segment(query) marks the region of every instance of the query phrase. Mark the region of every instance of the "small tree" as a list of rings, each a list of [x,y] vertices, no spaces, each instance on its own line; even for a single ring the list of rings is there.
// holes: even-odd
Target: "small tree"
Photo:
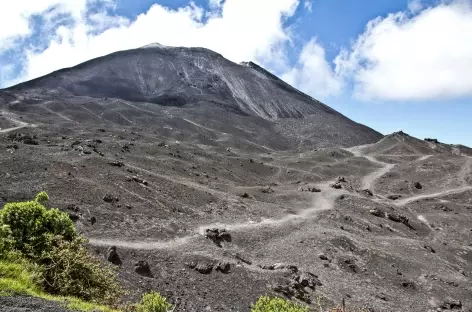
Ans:
[[[89,253],[84,246],[86,240],[77,234],[74,226],[68,215],[56,209],[48,209],[43,205],[48,199],[48,195],[44,192],[40,192],[33,201],[10,203],[6,204],[0,212],[0,256],[6,258],[14,256],[31,262],[41,275],[41,281],[37,280],[38,285],[43,287],[47,292],[64,296],[73,296],[89,301],[113,303],[124,293],[116,278],[116,274],[110,265],[105,265],[101,263],[99,258]]]
[[[67,214],[59,211],[58,209],[48,209],[42,204],[48,200],[48,195],[44,192],[40,192],[33,201],[11,203],[7,203],[0,212],[0,225],[8,227],[11,233],[11,238],[14,240],[13,247],[29,258],[35,258],[40,256],[43,251],[50,249],[50,242],[48,236],[61,236],[64,240],[71,241],[77,236],[74,225]]]

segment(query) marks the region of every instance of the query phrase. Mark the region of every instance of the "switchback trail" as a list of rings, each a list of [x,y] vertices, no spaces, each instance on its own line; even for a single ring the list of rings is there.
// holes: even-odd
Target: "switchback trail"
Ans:
[[[130,249],[144,249],[148,250],[171,249],[178,249],[194,242],[204,234],[205,229],[212,228],[224,228],[234,232],[240,230],[250,230],[260,228],[269,227],[273,228],[287,224],[301,222],[320,212],[333,209],[336,199],[345,194],[354,194],[344,189],[335,189],[330,186],[335,181],[326,181],[315,185],[321,192],[314,193],[312,205],[308,208],[303,210],[297,214],[293,214],[287,215],[279,219],[265,219],[259,222],[249,221],[230,224],[217,223],[202,225],[198,226],[194,231],[195,234],[172,240],[164,241],[147,242],[139,241],[128,241],[117,239],[109,239],[89,238],[89,243],[96,246],[104,246],[106,247],[113,246]],[[390,170],[392,166],[378,161],[368,155],[367,157],[382,167],[364,177],[363,180],[369,182],[365,184],[373,184],[375,180]]]
[[[326,181],[315,185],[322,191],[314,194],[312,205],[308,208],[303,210],[297,214],[287,215],[279,219],[265,219],[259,222],[249,221],[231,224],[217,223],[201,225],[194,229],[194,234],[175,239],[159,241],[131,241],[116,239],[109,239],[89,238],[90,245],[106,247],[114,246],[127,249],[150,250],[173,249],[186,248],[191,244],[195,244],[204,234],[205,229],[212,228],[223,228],[235,232],[242,230],[249,230],[267,227],[275,228],[287,224],[291,223],[295,224],[306,220],[320,212],[333,209],[336,199],[345,194],[360,196],[344,189],[335,189],[330,186],[335,181]],[[366,145],[345,149],[358,157],[363,157],[381,167],[361,178],[363,189],[372,189],[376,180],[394,168],[395,164],[390,164],[380,161],[369,155],[365,155],[362,150]],[[448,190],[432,194],[424,194],[411,197],[392,203],[398,206],[403,206],[413,201],[426,198],[448,195],[458,193],[469,190],[472,190],[472,186],[465,186],[460,188]],[[418,158],[417,161],[423,161],[431,156],[427,155]]]

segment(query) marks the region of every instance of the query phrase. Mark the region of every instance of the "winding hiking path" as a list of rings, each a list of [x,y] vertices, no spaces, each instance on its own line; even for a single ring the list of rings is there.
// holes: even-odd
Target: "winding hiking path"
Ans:
[[[293,214],[287,215],[279,219],[265,219],[260,222],[249,221],[231,224],[217,223],[202,225],[193,230],[195,234],[171,240],[163,241],[152,241],[148,242],[138,241],[128,241],[116,239],[107,239],[89,238],[89,243],[96,246],[102,246],[106,247],[113,246],[131,249],[156,250],[163,249],[177,249],[193,243],[204,234],[205,229],[217,227],[218,228],[224,228],[231,231],[245,230],[249,230],[266,227],[278,227],[290,223],[294,223],[306,220],[320,212],[333,209],[336,199],[345,194],[354,194],[344,189],[335,189],[330,186],[335,181],[325,181],[315,185],[321,192],[314,193],[312,205],[308,208],[303,210],[297,214]],[[372,158],[373,162],[383,166],[363,178],[366,183],[370,185],[378,178],[390,170],[393,166],[383,163]],[[151,172],[146,170],[146,172],[151,174]]]
[[[5,111],[0,111],[0,114],[4,117],[12,122],[19,124],[20,125],[15,127],[4,129],[0,129],[0,134],[3,133],[7,133],[22,129],[28,127],[33,127],[37,126],[35,124],[31,124],[21,121],[10,116],[9,115],[11,114]]]
[[[278,227],[290,223],[295,223],[306,220],[320,212],[333,209],[336,199],[345,194],[362,196],[343,189],[335,189],[330,186],[335,181],[326,181],[315,185],[322,191],[313,194],[313,202],[311,206],[297,214],[287,215],[279,219],[265,219],[259,222],[249,221],[231,224],[217,223],[201,225],[194,229],[194,234],[175,239],[159,241],[129,241],[117,239],[105,239],[89,238],[89,243],[96,246],[108,247],[113,246],[130,249],[149,250],[172,249],[186,248],[190,245],[195,243],[204,233],[205,229],[212,228],[224,228],[231,231],[245,230],[249,230],[267,227]],[[372,189],[376,181],[395,167],[395,164],[391,164],[380,161],[374,158],[374,156],[364,154],[362,150],[367,145],[345,149],[357,157],[363,157],[371,162],[381,167],[361,178],[363,189]],[[392,203],[398,206],[403,206],[416,200],[427,198],[442,196],[463,192],[468,190],[472,190],[472,186],[464,186],[459,188],[447,190],[431,194],[426,194],[414,196]],[[416,161],[424,161],[432,155],[426,155],[418,158]],[[151,173],[150,171],[139,168],[141,170]]]

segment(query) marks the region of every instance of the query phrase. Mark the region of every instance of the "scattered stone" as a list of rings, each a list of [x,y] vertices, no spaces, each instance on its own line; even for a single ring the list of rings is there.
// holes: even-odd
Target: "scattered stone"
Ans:
[[[113,246],[108,249],[106,257],[107,261],[115,265],[121,265],[122,263],[122,262],[117,252],[117,250],[116,246]]]
[[[130,152],[130,146],[133,144],[124,143],[126,144],[124,144],[121,146],[122,150],[122,152]]]
[[[326,255],[322,254],[320,254],[319,257],[321,260],[329,260],[329,259]]]
[[[71,144],[71,147],[74,147],[81,144],[81,142],[77,140],[75,141]]]
[[[409,281],[404,281],[406,282],[402,282],[402,286],[403,288],[412,289],[416,289],[416,285],[414,283]]]
[[[251,196],[249,194],[245,192],[245,193],[240,196],[243,198],[248,198]]]
[[[339,183],[346,183],[346,181],[345,177],[341,176],[339,177],[338,177],[336,181]]]
[[[213,265],[211,263],[202,261],[194,261],[190,263],[189,267],[196,270],[198,272],[202,274],[209,274],[211,273],[213,269]]]
[[[215,270],[218,271],[222,272],[220,273],[225,273],[225,274],[229,273],[232,267],[231,263],[227,262],[220,262],[215,266]]]
[[[149,277],[153,277],[153,275],[150,269],[150,267],[147,261],[143,260],[140,260],[135,264],[134,271],[138,274],[142,276]]]
[[[312,193],[318,192],[322,192],[320,191],[322,190],[315,187],[302,187],[301,186],[300,191],[305,192],[314,192]]]
[[[294,297],[306,303],[311,303],[311,299],[309,293],[315,291],[316,286],[321,286],[322,284],[319,280],[317,276],[311,273],[307,272],[294,272],[290,278],[283,284],[279,284],[272,287],[275,292],[280,293],[291,299],[293,297]]]
[[[105,155],[103,152],[99,151],[95,148],[92,150],[99,155],[99,156],[104,157]]]
[[[307,272],[301,272],[300,274],[296,274],[294,275],[292,280],[296,282],[303,287],[308,287],[314,290],[316,286],[321,286],[322,284],[319,280],[317,276],[311,273]]]
[[[266,194],[270,194],[275,192],[274,191],[270,186],[266,188],[263,188],[261,191],[261,192]]]
[[[17,150],[18,149],[18,145],[16,144],[10,144],[12,145],[8,145],[7,144],[6,149],[12,149]]]
[[[388,199],[393,200],[397,200],[401,198],[403,196],[401,195],[393,194],[395,195],[391,195],[387,196]]]
[[[386,217],[390,220],[398,223],[402,223],[407,224],[409,223],[409,219],[406,217],[402,215],[393,213],[386,213]]]
[[[377,298],[383,301],[388,301],[387,297],[384,293],[380,293],[376,295]]]
[[[414,187],[417,189],[422,189],[423,187],[421,183],[419,182],[414,182]]]
[[[134,177],[126,177],[127,182],[128,181],[132,181],[136,182],[145,186],[148,186],[148,182],[147,181],[140,178],[136,176],[132,176]]]
[[[107,163],[112,166],[118,167],[122,167],[125,166],[124,163],[123,163],[119,161],[115,161]]]
[[[436,251],[430,246],[425,245],[425,246],[422,247],[431,253],[436,253]]]
[[[125,204],[125,208],[130,209],[130,211],[133,207],[129,204]]]
[[[369,212],[373,215],[377,217],[385,218],[383,217],[385,217],[385,213],[380,210],[376,208],[375,209],[371,209]]]
[[[335,189],[340,189],[342,188],[342,184],[338,182],[330,184],[330,188],[331,187]]]
[[[372,191],[369,189],[365,189],[361,191],[363,192],[363,193],[371,197],[374,195]]]
[[[65,208],[68,210],[72,211],[76,213],[79,212],[80,208],[77,205],[73,204],[68,204]]]
[[[242,255],[238,253],[237,253],[234,255],[236,259],[248,265],[252,265],[252,261],[249,260]]]
[[[106,194],[103,198],[104,201],[108,203],[112,203],[120,201],[118,200],[120,199],[112,195],[108,194]]]
[[[72,212],[68,212],[68,215],[70,219],[74,222],[76,222],[80,219],[80,215],[77,214]]]
[[[442,309],[452,310],[455,309],[462,309],[462,302],[458,300],[454,300],[449,298],[445,300],[441,306]]]
[[[225,242],[231,242],[232,239],[230,233],[228,232],[224,229],[212,228],[214,229],[206,229],[205,232],[205,237],[208,239],[212,240],[217,246],[222,247],[222,243]]]

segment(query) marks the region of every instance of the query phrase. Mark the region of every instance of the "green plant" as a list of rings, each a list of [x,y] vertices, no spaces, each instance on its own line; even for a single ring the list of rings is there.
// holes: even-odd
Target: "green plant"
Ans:
[[[0,259],[2,259],[7,256],[10,251],[12,251],[14,243],[14,240],[12,236],[12,233],[9,226],[1,224],[0,225]]]
[[[170,303],[168,303],[166,298],[162,297],[159,293],[155,292],[151,292],[149,293],[144,295],[142,299],[141,303],[136,306],[136,312],[166,312],[170,310],[172,306]]]
[[[96,311],[105,312],[121,312],[105,306],[85,301],[72,297],[68,297],[56,296],[45,293],[40,287],[42,279],[42,271],[41,267],[24,258],[23,259],[19,253],[13,252],[7,255],[0,260],[0,296],[19,295],[24,295],[38,297],[50,301],[55,301],[63,304],[70,310],[88,312]]]
[[[19,274],[13,279],[4,279],[0,289],[22,289],[22,293],[31,294],[33,287],[39,287],[51,294],[62,296],[73,296],[88,301],[108,303],[114,303],[124,293],[118,283],[115,272],[110,265],[105,265],[95,256],[89,253],[84,246],[86,240],[77,234],[74,226],[68,215],[56,209],[48,209],[43,205],[48,199],[47,193],[41,191],[33,201],[10,203],[6,204],[0,212],[0,259],[5,263],[28,262],[29,267],[34,269],[34,279],[26,283]],[[8,271],[5,265],[0,273],[0,277]],[[83,306],[83,302],[77,303]]]
[[[308,308],[297,304],[285,299],[279,297],[275,297],[261,296],[258,300],[252,307],[251,312],[309,312]]]
[[[48,195],[44,192],[40,192],[33,201],[11,203],[7,203],[0,212],[0,226],[2,226],[2,233],[9,233],[9,239],[12,240],[13,248],[21,252],[26,256],[33,259],[41,255],[42,252],[50,248],[48,236],[52,235],[55,236],[60,235],[66,240],[71,241],[77,236],[74,225],[67,214],[59,211],[58,209],[46,209],[43,203],[48,200]],[[4,234],[0,234],[0,237],[5,245],[6,239],[2,239]]]
[[[88,301],[113,303],[124,293],[117,282],[115,270],[109,264],[102,264],[100,260],[89,252],[82,244],[86,241],[82,238],[77,238],[72,241],[65,241],[58,237],[53,237],[50,244],[52,248],[42,254],[39,261],[43,268],[44,288],[50,293],[66,296],[72,295]]]

